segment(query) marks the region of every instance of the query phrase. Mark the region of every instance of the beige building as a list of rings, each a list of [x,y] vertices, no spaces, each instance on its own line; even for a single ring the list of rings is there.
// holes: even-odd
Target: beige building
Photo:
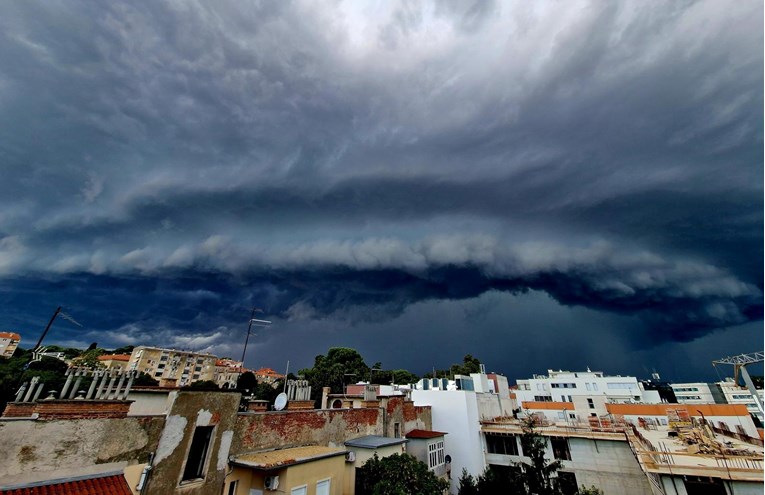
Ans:
[[[20,342],[21,338],[19,334],[12,332],[0,332],[0,357],[5,358],[10,358],[14,353]]]
[[[346,467],[346,450],[337,448],[320,446],[304,446],[299,447],[271,450],[238,456],[230,461],[233,468],[226,479],[223,494],[228,495],[248,495],[252,493],[280,493],[290,495],[341,495],[351,493],[345,479],[352,472],[350,467]]]
[[[243,363],[224,358],[216,361],[215,372],[214,382],[222,389],[235,389],[237,385],[239,377],[247,370],[243,368]]]
[[[103,355],[98,357],[98,361],[107,369],[126,370],[130,361],[131,355],[127,354],[112,354],[110,355]]]
[[[134,348],[126,369],[147,373],[163,385],[183,387],[197,381],[214,380],[217,357],[210,354],[143,346]]]

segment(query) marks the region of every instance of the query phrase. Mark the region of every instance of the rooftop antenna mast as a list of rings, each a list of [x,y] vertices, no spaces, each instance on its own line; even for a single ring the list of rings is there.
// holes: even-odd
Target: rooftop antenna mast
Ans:
[[[38,340],[33,350],[36,350],[40,347],[43,340],[47,334],[56,318],[59,316],[82,328],[83,326],[66,313],[62,311],[62,307],[58,306],[53,315],[49,321],[45,329]]]
[[[253,308],[251,313],[251,317],[248,324],[248,328],[245,342],[241,362],[242,360],[242,366],[244,367],[245,356],[249,338],[253,324],[262,327],[269,326],[271,323],[271,321],[256,319],[254,317],[257,312],[263,313],[263,310],[258,308]]]

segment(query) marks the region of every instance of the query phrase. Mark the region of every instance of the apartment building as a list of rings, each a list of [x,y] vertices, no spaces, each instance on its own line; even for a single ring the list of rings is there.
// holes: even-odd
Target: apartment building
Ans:
[[[21,336],[17,333],[11,332],[0,332],[0,357],[4,358],[8,358],[12,357],[21,340]]]
[[[237,385],[240,376],[248,370],[243,368],[243,362],[224,358],[216,361],[214,379],[215,383],[222,389],[235,389]]]
[[[127,369],[147,373],[155,379],[160,381],[161,385],[182,387],[198,381],[214,380],[217,357],[211,354],[144,346],[140,346],[133,349]]]
[[[745,405],[750,414],[757,418],[761,423],[765,422],[762,412],[756,403],[755,399],[751,393],[747,388],[737,385],[732,378],[716,383],[724,396],[726,404],[740,404]],[[760,399],[760,403],[763,403],[763,389],[757,390]]]
[[[762,493],[763,473],[763,443],[745,408],[740,405],[714,404],[686,406],[677,404],[607,404],[607,416],[595,425],[573,424],[549,415],[534,415],[534,432],[545,438],[546,459],[560,461],[561,467],[557,474],[564,493],[575,493],[578,485],[595,486],[606,492],[630,495],[658,495],[747,494]],[[486,464],[497,471],[517,469],[519,463],[530,463],[521,443],[525,421],[506,417],[481,421],[481,431]]]
[[[693,383],[674,383],[670,385],[675,395],[677,402],[683,404],[701,404],[716,403],[721,404],[726,402],[724,394],[718,384],[710,383],[695,382]]]
[[[127,370],[128,366],[130,362],[131,355],[127,354],[110,354],[106,355],[98,356],[98,361],[107,369]]]
[[[609,376],[600,371],[592,371],[588,370],[583,372],[560,371],[548,370],[548,375],[535,375],[530,379],[517,380],[516,400],[521,408],[525,409],[524,403],[556,402],[572,404],[567,410],[575,416],[568,418],[586,422],[588,417],[596,417],[606,414],[606,405],[610,403],[660,403],[661,399],[657,390],[645,390],[635,377],[617,375]]]

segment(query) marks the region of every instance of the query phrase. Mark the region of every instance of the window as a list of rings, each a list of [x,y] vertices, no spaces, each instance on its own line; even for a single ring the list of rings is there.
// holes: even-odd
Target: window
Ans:
[[[227,495],[235,495],[238,485],[238,480],[235,480],[230,483],[228,488]]]
[[[443,440],[428,444],[428,468],[433,469],[444,464],[444,445]]]
[[[589,391],[591,391],[591,384],[589,383],[584,384],[586,385],[586,389]]]
[[[518,446],[515,435],[504,435],[488,433],[485,436],[488,453],[507,455],[519,455]]]
[[[400,423],[396,422],[394,424],[394,438],[401,438]]]
[[[592,398],[587,398],[588,406],[590,409],[594,409],[595,407]]]
[[[568,395],[568,402],[573,402],[572,397],[571,395]]]
[[[554,458],[560,460],[571,460],[571,456],[568,441],[565,437],[550,437],[551,447],[553,451]]]
[[[549,396],[534,396],[534,401],[539,402],[551,402],[552,400],[553,399]]]
[[[290,492],[291,495],[307,495],[307,485],[304,485],[299,487],[293,488]]]
[[[592,385],[593,387],[593,391],[598,391],[598,388],[597,383],[593,383]]]
[[[202,426],[195,429],[189,450],[183,475],[182,481],[204,478],[204,472],[206,461],[208,454],[214,426]]]
[[[316,487],[316,495],[330,495],[331,479],[325,479],[317,482]]]

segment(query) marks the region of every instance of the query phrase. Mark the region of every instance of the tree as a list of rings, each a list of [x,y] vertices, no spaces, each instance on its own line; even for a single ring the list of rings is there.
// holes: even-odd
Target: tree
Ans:
[[[468,472],[465,468],[463,468],[461,477],[458,481],[458,495],[478,495],[480,494],[475,478],[471,475]]]
[[[210,380],[203,380],[194,382],[182,388],[182,390],[207,391],[219,391],[220,389],[218,385],[214,381]]]
[[[448,481],[436,477],[434,473],[428,469],[426,464],[407,454],[396,454],[379,459],[376,453],[373,458],[369,459],[362,467],[357,469],[356,480],[356,494],[361,495],[404,495],[409,494],[432,495],[441,495],[449,486]]]
[[[159,386],[159,381],[158,381],[148,374],[143,372],[139,372],[139,374],[135,378],[132,385],[139,386]]]
[[[520,438],[523,455],[530,459],[530,464],[520,463],[515,465],[521,468],[519,477],[521,485],[525,488],[526,492],[541,495],[556,495],[560,493],[557,481],[552,475],[562,466],[559,460],[548,463],[545,457],[546,440],[534,430],[534,418],[528,418],[523,425],[523,433]]]
[[[131,354],[135,347],[136,346],[130,345],[129,345],[117,348],[112,351],[111,350],[111,354],[127,354],[127,355]]]
[[[97,369],[105,367],[99,360],[99,356],[103,355],[105,351],[103,349],[93,348],[94,349],[89,349],[77,357],[72,360],[72,366],[79,366],[86,367],[92,369]]]
[[[316,356],[313,368],[303,369],[299,372],[310,383],[313,400],[319,400],[322,392],[322,387],[331,387],[331,393],[343,393],[345,384],[369,379],[371,369],[365,363],[360,353],[353,348],[330,348],[326,356],[322,355]]]

